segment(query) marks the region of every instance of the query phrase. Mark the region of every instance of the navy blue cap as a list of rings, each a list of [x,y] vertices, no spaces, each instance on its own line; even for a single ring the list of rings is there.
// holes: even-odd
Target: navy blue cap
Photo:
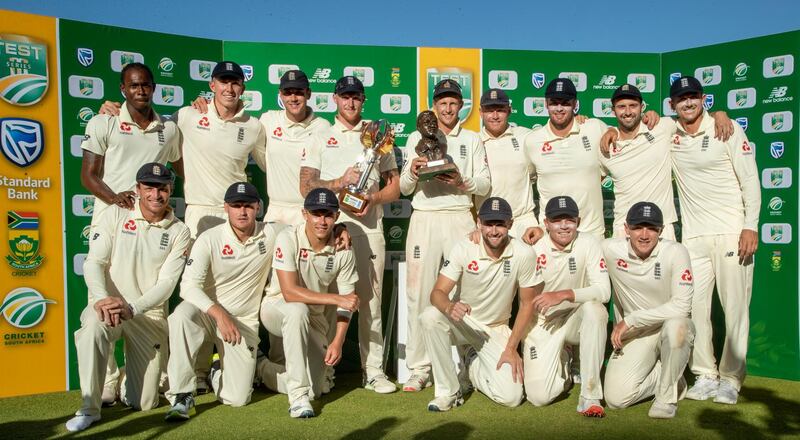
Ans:
[[[619,99],[624,98],[632,98],[642,102],[642,96],[640,90],[636,86],[629,84],[624,84],[616,89],[613,94],[611,99],[612,103]]]
[[[438,97],[442,95],[448,94],[452,94],[462,98],[462,92],[460,84],[454,80],[450,79],[443,79],[436,84],[434,88],[433,97],[434,101]]]
[[[552,99],[577,99],[577,91],[573,82],[567,78],[555,78],[548,85],[545,92],[545,98]]]
[[[688,94],[696,93],[703,94],[703,87],[699,80],[691,76],[683,76],[672,83],[670,87],[670,98],[679,97]]]
[[[224,198],[224,202],[229,203],[242,202],[247,203],[260,202],[260,196],[255,186],[247,182],[236,182],[227,189]]]
[[[153,163],[148,163],[139,168],[136,175],[136,181],[140,183],[145,183],[166,184],[173,183],[173,174],[167,167],[160,163],[152,162]]]
[[[225,77],[234,77],[241,80],[244,80],[244,73],[240,65],[232,61],[222,61],[217,63],[215,67],[212,72],[212,78]]]
[[[565,216],[574,218],[579,217],[579,210],[575,201],[569,196],[558,196],[550,199],[545,208],[545,217],[549,219]]]
[[[331,190],[324,188],[315,188],[309,192],[304,201],[304,209],[307,211],[311,211],[326,210],[335,212],[339,210],[339,203],[336,194]]]
[[[279,89],[283,90],[286,89],[309,89],[309,82],[307,76],[303,71],[299,70],[290,70],[285,72],[281,78],[280,81]]]
[[[663,215],[661,210],[655,203],[649,202],[636,202],[629,210],[626,217],[626,223],[629,225],[640,225],[645,224],[655,226],[663,226]]]
[[[478,213],[478,218],[483,222],[496,220],[507,221],[512,219],[513,215],[511,208],[508,202],[502,198],[498,197],[490,197],[483,202]]]
[[[364,93],[364,86],[361,80],[354,76],[344,76],[336,82],[334,91],[336,95],[341,95],[347,93]]]
[[[503,90],[494,88],[488,90],[481,96],[480,103],[481,106],[505,106],[510,105],[510,100],[507,94]]]

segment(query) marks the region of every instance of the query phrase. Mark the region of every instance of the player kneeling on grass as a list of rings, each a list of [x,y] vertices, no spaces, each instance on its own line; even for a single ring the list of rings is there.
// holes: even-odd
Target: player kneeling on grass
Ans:
[[[260,319],[270,334],[281,338],[286,360],[285,367],[262,357],[258,361],[257,375],[267,388],[288,395],[290,416],[294,418],[310,418],[316,415],[309,401],[321,395],[326,366],[337,365],[342,357],[342,348],[352,313],[358,309],[359,300],[354,291],[358,278],[353,251],[335,249],[334,225],[340,213],[336,194],[327,189],[317,188],[309,192],[305,199],[303,214],[306,223],[288,228],[280,233],[275,245],[273,274],[261,307]],[[335,306],[337,310],[336,331],[332,341],[327,341],[328,323],[325,314],[325,306]],[[335,283],[339,294],[329,294],[331,286]]]
[[[497,403],[511,407],[520,405],[523,395],[523,361],[516,350],[534,314],[533,299],[542,291],[543,285],[541,277],[535,266],[535,256],[530,246],[507,234],[513,223],[511,207],[503,198],[491,197],[483,203],[478,213],[481,238],[479,244],[466,239],[457,243],[444,263],[430,297],[431,305],[425,309],[419,318],[425,346],[431,358],[436,397],[428,405],[428,411],[446,411],[463,403],[462,391],[451,354],[451,345],[456,344],[464,354],[464,364],[470,381],[480,391]],[[518,288],[520,307],[512,330],[508,325],[513,301]],[[447,295],[457,284],[459,288],[453,300]]]
[[[524,341],[525,385],[527,399],[536,406],[548,405],[572,385],[567,347],[576,345],[580,347],[580,364],[581,390],[577,411],[587,417],[604,417],[605,413],[601,403],[603,396],[600,373],[603,362],[607,333],[608,313],[604,305],[610,298],[611,290],[601,246],[601,241],[592,234],[578,232],[580,219],[577,203],[570,196],[557,196],[549,200],[546,206],[544,223],[548,233],[533,246],[537,256],[537,265],[542,274],[546,291],[534,299],[534,306],[538,313],[535,324]]]
[[[126,374],[121,384],[120,398],[123,403],[137,409],[148,410],[158,406],[161,357],[167,356],[167,337],[166,302],[180,278],[190,240],[189,229],[174,216],[168,201],[173,187],[172,172],[159,163],[147,163],[139,169],[136,176],[136,199],[132,211],[113,204],[101,213],[92,229],[90,250],[83,267],[89,296],[89,304],[81,314],[81,328],[75,332],[83,406],[65,425],[69,431],[81,431],[100,419],[101,398],[108,360],[113,354],[114,341],[125,337]]]
[[[682,376],[688,361],[695,333],[694,325],[689,317],[694,287],[689,254],[685,246],[674,241],[659,238],[663,227],[663,215],[658,206],[650,202],[638,202],[627,212],[625,228],[628,238],[607,239],[603,243],[604,256],[609,265],[609,275],[614,286],[615,326],[610,338],[615,350],[608,362],[605,379],[605,402],[612,408],[624,408],[654,395],[655,399],[648,413],[651,418],[672,418],[676,414],[678,402],[686,392],[686,383]]]
[[[216,361],[209,374],[210,381],[219,401],[232,406],[244,406],[250,401],[255,370],[258,342],[258,310],[265,285],[271,268],[273,249],[279,226],[255,221],[261,200],[256,189],[251,183],[236,182],[227,189],[224,199],[224,208],[228,218],[226,223],[211,228],[199,235],[192,248],[182,280],[180,294],[184,301],[178,305],[169,318],[170,356],[168,370],[170,388],[166,395],[172,405],[166,416],[167,420],[187,420],[194,410],[195,373],[194,364],[201,346],[209,339],[214,342],[220,354],[222,369]]]

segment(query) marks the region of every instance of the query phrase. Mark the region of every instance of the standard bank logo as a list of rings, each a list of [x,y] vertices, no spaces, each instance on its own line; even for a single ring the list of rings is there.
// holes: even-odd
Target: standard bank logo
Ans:
[[[643,93],[650,93],[655,91],[655,84],[656,82],[654,74],[646,73],[632,73],[627,76],[627,83],[635,86]]]
[[[111,69],[115,72],[121,72],[123,68],[127,65],[135,62],[140,63],[144,63],[144,58],[142,54],[134,52],[116,50],[111,51]]]
[[[762,225],[761,232],[761,239],[763,243],[770,244],[787,244],[792,242],[792,228],[791,224],[785,223],[766,223]]]
[[[290,70],[299,70],[299,66],[295,65],[281,64],[271,64],[268,68],[268,81],[272,84],[276,85],[280,84],[280,79],[283,75],[285,73]]]
[[[785,146],[783,141],[775,141],[777,142],[772,142],[770,145],[770,154],[773,158],[778,159],[783,156],[785,150]]]
[[[787,167],[781,167],[779,168],[766,168],[762,170],[761,181],[763,189],[777,189],[788,188],[792,186],[792,170]]]
[[[210,81],[213,70],[217,63],[212,61],[200,60],[191,60],[189,64],[189,68],[190,78],[194,80],[201,81]]]
[[[94,54],[92,48],[78,48],[76,54],[77,52],[77,59],[80,64],[85,67],[89,67],[93,63],[94,59]]]
[[[20,287],[9,292],[5,297],[0,307],[0,312],[8,323],[14,327],[21,329],[25,329],[33,327],[40,323],[44,319],[46,312],[47,304],[54,304],[57,302],[45,298],[41,293],[34,289],[29,287]]]
[[[792,130],[793,126],[793,113],[789,111],[767,113],[762,116],[762,131],[765,133],[769,133],[786,132]]]
[[[383,94],[380,99],[380,107],[382,112],[386,114],[407,114],[411,112],[411,96],[404,94]]]
[[[47,61],[47,48],[46,43],[28,36],[4,34],[0,34],[0,61],[0,91],[0,97],[10,104],[20,106],[29,106],[35,104],[41,100],[48,89],[49,79]]]
[[[714,94],[707,94],[706,93],[705,98],[703,105],[704,109],[707,111],[713,107],[715,102],[715,98]]]
[[[732,110],[750,108],[754,107],[756,103],[756,89],[751,87],[752,88],[734,89],[729,91],[727,95],[727,107]]]
[[[43,151],[44,144],[42,124],[34,120],[18,118],[2,118],[0,121],[0,144],[4,156],[11,162],[20,167],[26,167],[31,165],[39,159]]]
[[[508,70],[493,70],[489,72],[489,88],[496,88],[504,90],[515,90],[518,86],[518,76],[516,71]]]
[[[566,78],[571,80],[574,84],[577,92],[581,92],[586,90],[587,86],[587,77],[586,73],[582,72],[560,72],[558,76],[560,78]]]
[[[543,87],[545,83],[545,78],[546,80],[545,74],[540,72],[534,72],[532,75],[532,85],[537,89],[539,89]]]
[[[720,84],[722,79],[722,71],[721,66],[717,65],[712,66],[702,67],[696,69],[694,73],[694,77],[698,79],[703,86],[711,86]]]
[[[359,79],[365,87],[370,87],[374,85],[374,70],[372,67],[354,66],[346,66],[343,71],[344,76],[353,76]]]
[[[249,81],[253,78],[254,74],[254,67],[251,65],[241,65],[242,70],[244,75],[244,80],[245,82]]]
[[[184,100],[183,89],[179,86],[156,84],[153,96],[153,103],[158,105],[178,107],[183,106]]]
[[[68,79],[68,90],[70,95],[77,98],[100,99],[104,98],[104,83],[100,78],[75,75],[71,75]]]
[[[787,76],[792,74],[794,70],[794,57],[790,54],[766,58],[763,60],[763,77],[768,78]]]
[[[669,83],[670,85],[682,77],[682,74],[679,72],[674,72],[669,75]]]
[[[746,132],[749,125],[749,121],[748,117],[740,117],[735,119],[735,122],[740,125],[741,128]]]

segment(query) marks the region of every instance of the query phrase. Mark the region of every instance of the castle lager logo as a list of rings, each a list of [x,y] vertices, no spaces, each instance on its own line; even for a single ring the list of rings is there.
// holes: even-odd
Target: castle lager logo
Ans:
[[[29,271],[34,270],[42,264],[44,257],[40,255],[39,221],[38,212],[7,211],[8,227],[8,242],[11,254],[6,256],[7,263],[14,269],[22,271]],[[28,275],[25,273],[16,273],[15,271],[14,275]]]
[[[466,69],[455,67],[433,67],[427,69],[427,79],[428,83],[427,98],[427,102],[428,108],[433,108],[433,93],[436,84],[445,79],[450,79],[456,82],[460,85],[464,104],[458,115],[459,119],[463,121],[467,119],[471,112],[473,104],[473,73]]]
[[[33,327],[40,323],[45,317],[47,304],[55,304],[56,302],[46,298],[39,292],[34,289],[27,287],[20,287],[8,293],[0,306],[0,311],[8,323],[17,328],[24,329]]]
[[[48,89],[47,47],[45,43],[27,36],[8,34],[0,34],[0,97],[11,105],[28,106],[38,103],[43,97]]]

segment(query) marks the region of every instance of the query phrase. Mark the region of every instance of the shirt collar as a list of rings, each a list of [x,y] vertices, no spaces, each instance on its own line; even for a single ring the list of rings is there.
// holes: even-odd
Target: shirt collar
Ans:
[[[149,223],[145,218],[142,212],[139,199],[134,204],[134,209],[130,212],[130,217],[135,220],[144,222],[150,225],[165,229],[171,225],[175,220],[174,212],[171,206],[168,206],[166,214],[163,219],[157,222],[153,223]]]
[[[251,244],[258,240],[262,238],[264,234],[264,223],[262,222],[256,221],[253,235],[250,237],[243,243],[240,242],[229,221],[228,221],[223,228],[224,234],[228,236],[234,243],[238,243],[244,246]]]
[[[332,127],[334,131],[343,133],[352,132],[360,132],[363,127],[371,121],[363,119],[351,129],[346,127],[343,122],[342,123],[337,115],[334,119],[334,123]]]
[[[508,242],[503,252],[500,257],[497,261],[508,259],[513,257],[513,246],[512,241],[514,238],[512,237]],[[478,246],[478,259],[485,260],[494,260],[486,251],[484,245],[483,238],[481,238],[480,243],[476,246]]]
[[[458,137],[462,129],[462,126],[464,122],[463,120],[459,120],[456,125],[446,136],[449,137]]]
[[[699,129],[696,133],[692,134],[689,133],[684,129],[683,122],[679,120],[677,125],[676,123],[677,128],[682,134],[690,136],[695,137],[702,135],[709,131],[713,133],[715,124],[714,120],[707,111],[704,110],[702,114],[702,118]]]
[[[120,121],[128,124],[134,127],[138,128],[138,124],[134,122],[127,108],[127,103],[128,102],[124,101],[121,106],[120,111],[118,118]],[[155,110],[151,108],[153,116],[153,120],[149,124],[144,130],[145,132],[162,129],[163,125],[161,117]]]
[[[641,261],[645,261],[656,258],[660,252],[661,244],[661,239],[659,238],[658,242],[648,258],[644,259],[640,259],[633,249],[630,242],[630,238],[626,239],[627,244],[628,256],[633,259]]]
[[[544,240],[544,243],[552,252],[571,253],[580,234],[580,232],[577,232],[575,238],[562,250],[558,249],[551,239],[549,233],[545,230],[545,236],[540,240]]]
[[[572,124],[569,131],[566,136],[560,136],[555,134],[552,130],[549,118],[544,127],[548,136],[548,140],[564,139],[574,134],[580,134],[580,124],[573,118]]]
[[[307,117],[303,120],[299,122],[292,121],[288,118],[286,110],[281,111],[282,116],[284,123],[283,125],[288,128],[291,128],[295,126],[299,126],[303,128],[307,128],[313,121],[316,116],[311,108],[309,108],[309,112]]]
[[[241,106],[241,107],[234,116],[234,117],[228,120],[224,120],[219,114],[216,108],[216,105],[212,99],[208,106],[208,113],[213,116],[220,121],[225,122],[237,122],[246,120],[248,116],[245,112],[244,105]]]
[[[497,139],[502,138],[508,136],[513,136],[513,127],[509,124],[506,129],[501,135],[496,137],[492,135],[487,131],[485,127],[482,127],[480,131],[480,136],[482,141],[485,142],[492,139]]]
[[[299,249],[306,249],[311,251],[317,254],[335,254],[335,247],[331,244],[333,241],[333,236],[326,245],[320,252],[314,251],[306,234],[305,229],[306,223],[304,223],[297,225],[295,232],[297,237],[298,245]]]

